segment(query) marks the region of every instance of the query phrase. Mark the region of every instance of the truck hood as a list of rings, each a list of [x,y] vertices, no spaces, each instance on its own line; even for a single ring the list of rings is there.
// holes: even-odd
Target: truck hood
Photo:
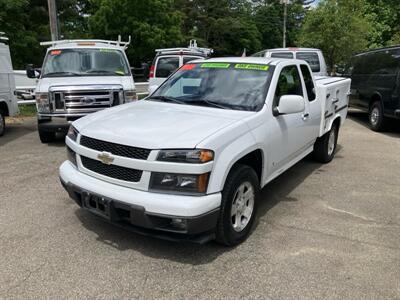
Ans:
[[[74,77],[59,77],[43,78],[39,80],[37,85],[36,92],[48,92],[50,87],[55,86],[74,86],[97,85],[110,85],[114,84],[122,86],[124,90],[130,90],[134,89],[134,85],[133,80],[131,76],[78,76]]]
[[[181,148],[195,148],[198,143],[220,130],[242,119],[253,112],[248,112],[196,106],[157,102],[144,100],[131,103],[129,103],[95,113],[82,118],[72,123],[82,135],[115,143],[150,149]]]

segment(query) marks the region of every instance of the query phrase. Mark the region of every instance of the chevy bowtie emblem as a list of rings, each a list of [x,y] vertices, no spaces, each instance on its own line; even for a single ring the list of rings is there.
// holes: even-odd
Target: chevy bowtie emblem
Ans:
[[[114,157],[112,157],[110,153],[106,152],[103,152],[96,157],[104,164],[108,165],[112,164],[113,160],[114,162]]]

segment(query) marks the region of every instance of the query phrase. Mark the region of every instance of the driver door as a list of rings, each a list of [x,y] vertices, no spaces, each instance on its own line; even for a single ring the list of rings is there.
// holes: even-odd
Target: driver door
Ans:
[[[303,112],[283,115],[272,116],[272,120],[270,128],[270,136],[269,140],[270,168],[271,172],[284,172],[283,167],[305,151],[308,146],[307,128],[309,121],[309,103],[305,100],[305,109]],[[304,97],[303,87],[298,67],[297,65],[290,65],[285,67],[281,70],[276,88],[272,109],[279,106],[280,97],[287,95],[296,95]]]

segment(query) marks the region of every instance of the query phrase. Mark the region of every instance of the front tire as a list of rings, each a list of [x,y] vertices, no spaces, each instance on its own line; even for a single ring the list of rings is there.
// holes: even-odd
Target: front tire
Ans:
[[[330,131],[325,134],[321,137],[316,140],[314,147],[313,156],[315,160],[321,163],[329,163],[333,158],[335,154],[337,143],[339,129],[337,125],[338,124],[333,124]]]
[[[50,143],[55,141],[56,137],[56,136],[55,132],[51,132],[45,131],[39,129],[38,131],[39,133],[39,137],[41,142],[44,143]]]
[[[384,115],[382,104],[380,101],[377,101],[372,104],[370,109],[369,112],[369,122],[370,128],[374,131],[379,132],[385,130],[386,124],[386,119]]]
[[[253,169],[245,165],[235,165],[228,176],[222,193],[222,197],[220,214],[216,230],[216,240],[217,242],[227,246],[234,246],[244,241],[250,234],[257,212],[258,202],[260,191],[258,176]]]
[[[0,110],[0,136],[3,136],[5,132],[5,118],[2,112]]]

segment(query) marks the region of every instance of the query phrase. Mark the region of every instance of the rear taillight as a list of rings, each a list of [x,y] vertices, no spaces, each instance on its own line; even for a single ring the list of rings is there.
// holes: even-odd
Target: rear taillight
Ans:
[[[151,65],[149,73],[149,78],[154,78],[154,76],[155,66],[153,65]]]

